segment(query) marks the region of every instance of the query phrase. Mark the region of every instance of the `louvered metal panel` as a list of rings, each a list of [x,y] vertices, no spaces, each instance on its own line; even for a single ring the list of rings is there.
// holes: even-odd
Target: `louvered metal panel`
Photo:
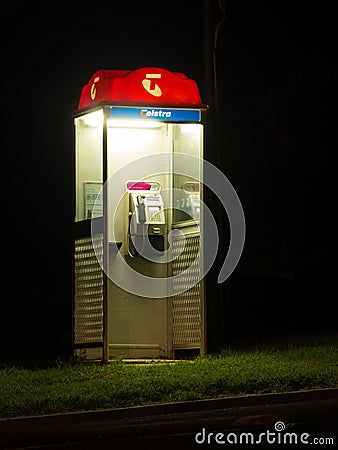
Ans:
[[[193,269],[189,271],[187,275],[180,277],[175,281],[173,287],[174,291],[179,293],[173,297],[173,348],[184,348],[199,347],[201,344],[201,301],[202,295],[201,290],[199,257],[200,235],[185,235],[185,245],[184,245],[184,238],[179,237],[172,242],[174,259],[172,265],[173,276],[180,274],[194,263]],[[184,292],[179,292],[190,286],[193,286]],[[183,244],[185,248],[180,255]]]
[[[94,236],[75,238],[75,270],[74,317],[74,341],[75,347],[86,344],[102,344],[103,340],[103,272],[99,262],[102,262],[103,252],[103,234]]]

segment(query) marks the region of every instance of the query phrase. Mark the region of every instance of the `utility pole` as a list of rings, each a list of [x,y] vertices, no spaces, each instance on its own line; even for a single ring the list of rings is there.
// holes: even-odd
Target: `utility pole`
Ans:
[[[220,111],[219,104],[220,100],[218,86],[222,81],[218,79],[217,66],[217,48],[219,31],[225,19],[225,0],[204,0],[203,9],[204,74],[206,102],[209,106],[207,115],[206,134],[206,141],[205,146],[206,150],[205,159],[212,163],[221,170],[220,164],[222,160],[220,144]],[[223,239],[222,232],[222,222],[221,220],[222,208],[217,198],[205,189],[205,199],[208,206],[213,213],[217,224],[220,237],[219,247],[217,256],[214,265],[206,276],[206,315],[207,353],[212,353],[217,352],[225,347],[225,307],[224,290],[223,285],[217,282],[218,273],[226,254],[225,243],[229,240]]]

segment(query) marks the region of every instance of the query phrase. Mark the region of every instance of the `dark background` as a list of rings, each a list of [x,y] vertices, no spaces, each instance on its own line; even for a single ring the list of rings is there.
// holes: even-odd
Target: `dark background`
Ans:
[[[72,247],[74,156],[74,134],[72,113],[76,110],[82,88],[97,69],[120,69],[131,70],[146,66],[156,66],[184,73],[197,81],[203,102],[210,104],[206,129],[206,158],[222,170],[237,191],[245,213],[247,230],[245,248],[236,270],[223,285],[218,285],[216,279],[227,248],[229,233],[225,214],[211,195],[209,200],[215,211],[222,239],[219,256],[207,279],[208,295],[208,341],[210,351],[260,338],[311,332],[315,334],[334,331],[336,327],[334,309],[335,287],[334,225],[336,168],[334,161],[337,139],[337,79],[336,26],[332,2],[324,1],[312,6],[307,2],[229,0],[225,2],[196,0],[163,2],[99,2],[91,7],[73,1],[71,11],[62,3],[25,5],[12,4],[2,14],[2,155],[2,219],[0,313],[1,347],[0,361],[65,356],[71,353],[72,299]],[[213,50],[217,25],[222,20],[222,4],[225,4],[225,19],[219,28],[214,65]]]

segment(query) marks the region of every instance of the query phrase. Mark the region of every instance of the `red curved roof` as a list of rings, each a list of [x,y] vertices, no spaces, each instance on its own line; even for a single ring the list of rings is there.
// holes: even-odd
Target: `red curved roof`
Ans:
[[[177,72],[171,72],[165,69],[156,67],[144,67],[132,71],[124,70],[99,70],[93,74],[88,84],[83,87],[78,107],[79,110],[93,107],[103,102],[129,106],[132,105],[145,105],[181,107],[206,107],[202,103],[196,82],[185,75]]]

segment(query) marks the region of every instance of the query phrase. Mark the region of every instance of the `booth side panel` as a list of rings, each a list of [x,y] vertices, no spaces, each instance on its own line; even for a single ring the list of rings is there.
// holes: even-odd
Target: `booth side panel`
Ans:
[[[76,354],[91,358],[101,358],[102,351],[97,349],[103,346],[103,272],[99,262],[103,254],[103,234],[92,236],[75,238],[74,253],[74,348]]]
[[[172,268],[173,276],[178,275],[187,269],[186,275],[178,277],[174,283],[174,291],[180,292],[172,299],[172,307],[173,345],[174,353],[181,349],[201,349],[202,345],[202,319],[201,315],[203,310],[201,306],[203,301],[203,282],[199,280],[200,276],[200,264],[199,260],[200,238],[200,233],[187,235],[183,252],[176,258],[172,261]],[[173,252],[179,253],[180,249],[183,245],[182,238],[173,240]],[[180,291],[189,286],[193,286],[181,293]],[[195,263],[194,270],[190,267]]]

